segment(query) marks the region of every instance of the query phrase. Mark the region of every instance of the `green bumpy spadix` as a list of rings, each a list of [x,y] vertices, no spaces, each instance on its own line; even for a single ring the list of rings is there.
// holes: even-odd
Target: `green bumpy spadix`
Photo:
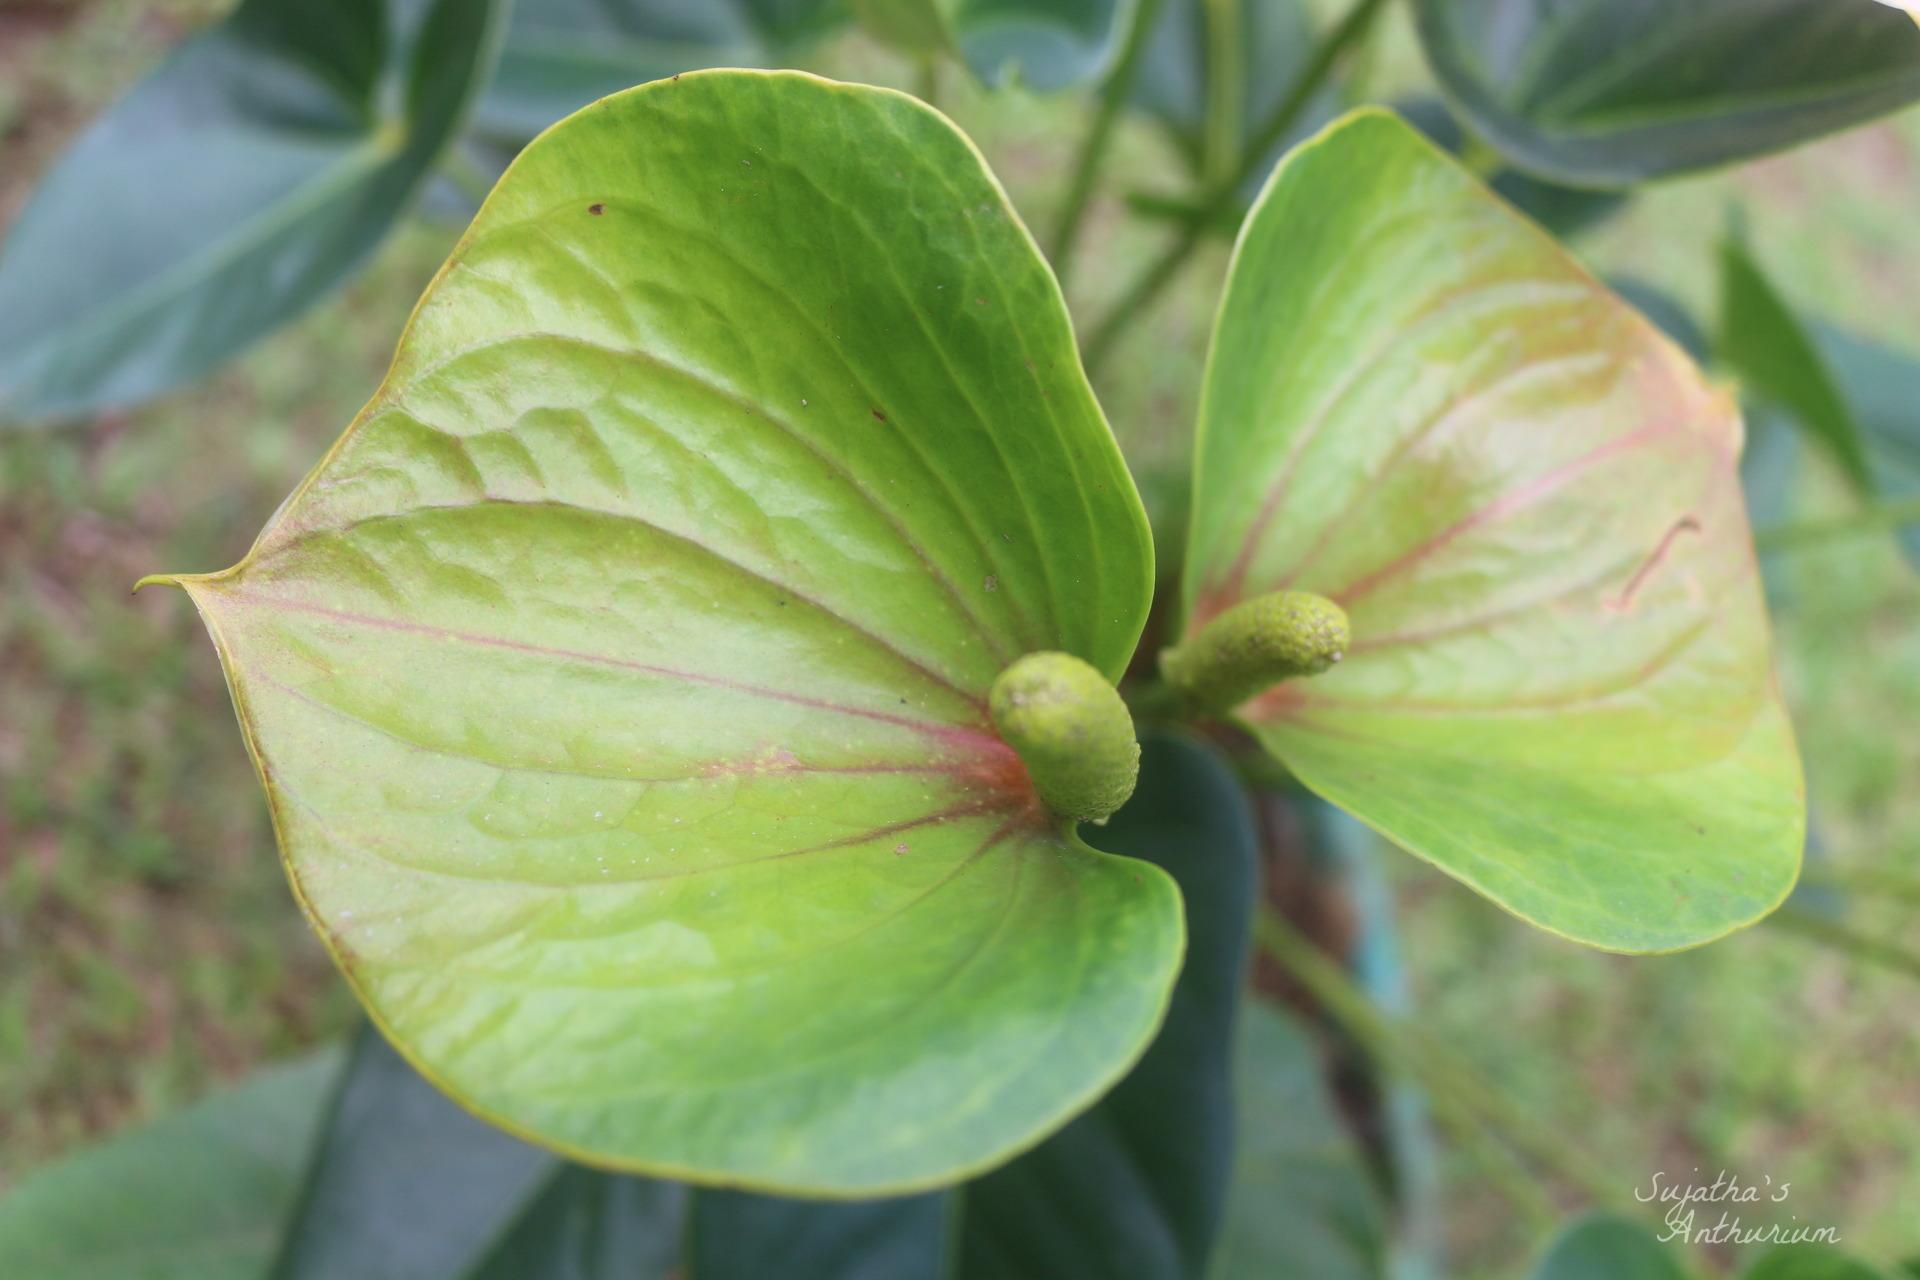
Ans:
[[[1347,614],[1337,603],[1309,592],[1278,591],[1241,602],[1210,620],[1193,638],[1160,654],[1163,676],[1198,707],[1213,714],[1229,711],[1283,680],[1319,674],[1340,661],[1352,642]]]
[[[1112,684],[1092,665],[1065,652],[1039,652],[1026,655],[1005,668],[990,690],[989,711],[996,730],[1021,758],[1041,799],[1054,813],[1077,820],[1103,822],[1129,799],[1137,781],[1140,751],[1130,713]]]

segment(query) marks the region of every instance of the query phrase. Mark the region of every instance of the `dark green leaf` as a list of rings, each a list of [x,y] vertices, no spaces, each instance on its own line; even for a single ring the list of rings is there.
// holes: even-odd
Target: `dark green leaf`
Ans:
[[[478,128],[501,137],[525,138],[596,99],[643,82],[712,66],[781,66],[843,16],[834,0],[529,0],[514,6],[497,72],[475,112]]]
[[[927,57],[957,52],[975,76],[991,88],[1017,83],[1042,92],[1058,91],[1100,77],[1114,57],[1131,0],[851,0],[856,15],[877,38],[913,55]]]
[[[229,20],[197,36],[88,129],[48,174],[0,250],[0,412],[26,417],[72,414],[139,401],[206,373],[306,308],[347,277],[387,232],[442,155],[491,61],[499,0],[446,0],[406,4],[367,0],[248,0]]]
[[[1920,98],[1920,31],[1908,14],[1861,0],[1417,0],[1419,28],[1433,72],[1472,128],[1523,168],[1573,185],[1616,187],[1772,152],[1893,111]]]
[[[1857,489],[1867,492],[1872,486],[1864,443],[1848,402],[1813,339],[1743,244],[1731,237],[1721,245],[1720,356],[1752,392],[1785,407],[1838,464]]]
[[[1222,1214],[1235,1133],[1230,1073],[1232,1036],[1247,962],[1249,915],[1256,892],[1252,819],[1235,777],[1210,749],[1184,739],[1156,735],[1144,743],[1139,787],[1132,799],[1094,839],[1108,851],[1158,862],[1178,881],[1186,906],[1189,949],[1165,1025],[1140,1064],[1098,1106],[1037,1148],[966,1187],[962,1275],[979,1280],[1182,1280],[1203,1275]]]
[[[1270,0],[1257,4],[1213,5],[1204,0],[1166,0],[1142,57],[1132,94],[1133,104],[1158,119],[1198,175],[1204,162],[1208,83],[1209,15],[1215,12],[1237,18],[1242,31],[1227,44],[1236,51],[1238,65],[1231,70],[1241,88],[1240,138],[1243,142],[1281,104],[1312,53],[1317,38],[1311,16],[1302,0]],[[1318,94],[1291,131],[1249,178],[1243,195],[1250,201],[1273,164],[1286,149],[1330,120],[1338,108],[1337,96],[1330,90]]]
[[[1606,282],[1621,298],[1652,322],[1681,347],[1697,362],[1705,363],[1710,357],[1710,341],[1704,329],[1684,303],[1657,285],[1631,277],[1610,277]]]
[[[1521,211],[1558,236],[1569,237],[1603,221],[1624,207],[1629,198],[1626,192],[1593,190],[1559,185],[1510,166],[1501,166],[1486,177],[1490,187]],[[1444,103],[1434,98],[1421,98],[1395,106],[1398,111],[1426,136],[1452,154],[1459,155],[1467,143],[1467,136]]]
[[[797,1200],[738,1192],[700,1191],[694,1198],[688,1242],[687,1268],[693,1280],[865,1280],[941,1280],[949,1274],[956,1197],[951,1193],[929,1193],[909,1197],[845,1203]]]
[[[476,1119],[456,1105],[397,1055],[378,1032],[367,1026],[360,1033],[309,1160],[306,1183],[282,1238],[273,1280],[661,1280],[678,1259],[686,1190],[676,1184],[607,1174],[574,1165]]]
[[[386,1280],[439,1280],[462,1275],[480,1260],[501,1229],[535,1199],[559,1165],[552,1154],[499,1132],[458,1108],[397,1055],[378,1032],[367,1026],[359,1035],[315,1149],[297,1210],[289,1222],[274,1280],[346,1280],[376,1276]]]
[[[1778,526],[1792,516],[1803,458],[1801,435],[1786,414],[1763,402],[1744,405],[1745,437],[1740,462],[1740,474],[1750,517],[1757,529]],[[1769,580],[1769,588],[1786,585]]]
[[[1608,1214],[1594,1214],[1570,1224],[1554,1239],[1532,1273],[1532,1280],[1688,1280],[1687,1271],[1646,1226],[1635,1220]]]
[[[272,1259],[280,1226],[297,1193],[308,1149],[319,1125],[342,1055],[332,1050],[291,1064],[269,1068],[238,1086],[140,1129],[87,1148],[22,1179],[0,1202],[0,1274],[31,1280],[258,1280]]]
[[[677,1274],[688,1194],[686,1187],[670,1182],[603,1173],[574,1164],[560,1164],[537,1199],[506,1228],[504,1238],[486,1254],[483,1261],[460,1280],[669,1280]]]
[[[1388,1247],[1387,1222],[1372,1180],[1325,1085],[1319,1052],[1311,1035],[1280,1009],[1254,1002],[1245,1010],[1236,1065],[1240,1144],[1216,1274],[1223,1280],[1376,1280],[1386,1274]]]
[[[1814,342],[1846,400],[1853,417],[1863,431],[1876,494],[1883,500],[1912,500],[1920,497],[1920,356],[1875,343],[1816,320],[1809,327]],[[1910,561],[1920,567],[1920,523],[1902,527],[1898,537]]]
[[[1019,84],[1041,92],[1054,92],[1093,81],[1104,73],[1117,53],[1127,12],[1137,0],[950,0],[955,6],[952,20],[959,48],[970,69],[988,86]]]

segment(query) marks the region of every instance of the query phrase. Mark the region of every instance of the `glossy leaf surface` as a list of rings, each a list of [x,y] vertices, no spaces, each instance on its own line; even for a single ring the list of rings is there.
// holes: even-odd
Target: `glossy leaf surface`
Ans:
[[[956,52],[975,75],[990,88],[1016,84],[1046,93],[1097,79],[1115,56],[1131,0],[851,0],[855,13],[876,37],[909,53],[925,57]]]
[[[1903,13],[1870,3],[1772,0],[1417,0],[1419,27],[1430,66],[1472,127],[1522,168],[1576,185],[1621,186],[1776,151],[1899,109],[1920,98],[1920,29]]]
[[[1808,331],[1744,245],[1734,238],[1721,245],[1721,284],[1719,354],[1751,390],[1787,408],[1832,457],[1857,490],[1872,488],[1864,441],[1846,397]]]
[[[504,1135],[463,1111],[408,1066],[374,1029],[363,1027],[330,1105],[272,1273],[274,1280],[332,1280],[377,1275],[389,1280],[437,1280],[468,1275],[513,1218],[537,1197],[560,1163],[551,1153]]]
[[[1311,55],[1317,38],[1311,15],[1302,0],[1283,0],[1241,5],[1210,4],[1207,0],[1165,0],[1144,52],[1132,93],[1133,104],[1158,119],[1196,175],[1203,172],[1206,148],[1206,120],[1209,77],[1210,21],[1237,22],[1237,34],[1223,43],[1234,51],[1237,64],[1228,71],[1238,86],[1241,109],[1235,122],[1241,140],[1254,133],[1282,102]],[[1317,94],[1294,128],[1250,178],[1245,198],[1251,199],[1268,170],[1286,148],[1330,119],[1338,108],[1333,93]]]
[[[906,1197],[846,1203],[797,1200],[715,1189],[695,1194],[687,1240],[686,1271],[698,1280],[759,1280],[776,1275],[783,1280],[945,1280],[951,1273],[953,1224],[961,1202],[957,1193],[933,1192]]]
[[[1136,1068],[1094,1108],[1038,1148],[965,1187],[960,1275],[970,1280],[1184,1280],[1205,1275],[1224,1209],[1236,1131],[1231,1074],[1235,1026],[1248,962],[1249,916],[1255,897],[1255,841],[1251,815],[1238,781],[1218,756],[1195,741],[1161,734],[1144,742],[1139,789],[1108,827],[1090,837],[1104,850],[1159,862],[1179,883],[1186,909],[1189,949],[1164,1027]]]
[[[601,1280],[664,1280],[678,1261],[687,1190],[675,1184],[587,1170],[483,1123],[451,1101],[400,1058],[376,1031],[364,1027],[329,1104],[307,1165],[303,1190],[283,1230],[272,1280]]]
[[[1688,1280],[1688,1273],[1674,1256],[1642,1222],[1598,1212],[1573,1222],[1556,1236],[1531,1274],[1531,1280]]]
[[[1883,501],[1910,501],[1920,497],[1920,356],[1873,342],[1836,327],[1815,321],[1809,330],[1826,367],[1832,372],[1863,435],[1875,491]],[[1920,525],[1908,524],[1899,531],[1898,539],[1909,561],[1920,566]]]
[[[0,247],[0,415],[31,417],[73,414],[136,402],[206,373],[309,306],[346,277],[391,228],[460,126],[494,52],[499,0],[439,0],[415,5],[376,0],[248,0],[228,20],[197,36],[90,127],[50,171]]]
[[[1628,192],[1568,187],[1534,176],[1519,168],[1497,165],[1486,179],[1495,192],[1557,236],[1569,237],[1602,222],[1623,208],[1630,198]],[[1447,151],[1458,156],[1469,140],[1445,103],[1433,98],[1418,98],[1395,107],[1414,126]]]
[[[1116,677],[1136,642],[1150,593],[1151,555],[1139,501],[1080,368],[1056,283],[975,151],[944,119],[905,96],[788,73],[702,72],[600,102],[542,136],[510,169],[416,312],[386,384],[235,569],[183,579],[215,635],[298,894],[360,996],[410,1060],[484,1116],[581,1158],[620,1168],[773,1189],[879,1194],[928,1186],[1005,1158],[1092,1101],[1141,1053],[1160,1020],[1182,945],[1178,892],[1156,867],[1091,851],[1037,807],[1023,766],[988,728],[984,693],[1004,663],[1027,650],[1064,649]]]
[[[1217,1267],[1212,1274],[1222,1280],[1377,1280],[1388,1273],[1388,1225],[1378,1194],[1325,1083],[1319,1053],[1311,1035],[1287,1013],[1266,1004],[1250,1003],[1244,1012],[1236,1069],[1240,1143]]]
[[[677,1270],[688,1192],[684,1186],[666,1181],[612,1174],[558,1161],[540,1196],[509,1224],[478,1266],[461,1280],[673,1280],[683,1273]]]
[[[476,110],[477,127],[498,136],[526,138],[594,100],[640,83],[702,68],[778,66],[836,23],[837,7],[829,0],[540,0],[514,6],[496,73]]]
[[[1095,80],[1106,71],[1117,52],[1128,11],[1137,0],[951,0],[956,41],[968,65],[990,87],[1018,84],[1043,92],[1058,91]]]
[[[1239,710],[1264,743],[1312,789],[1523,917],[1577,940],[1618,950],[1658,950],[1700,943],[1765,914],[1788,892],[1797,872],[1805,810],[1798,761],[1771,671],[1768,634],[1737,475],[1741,423],[1728,397],[1705,383],[1684,354],[1579,268],[1558,247],[1395,117],[1363,111],[1296,151],[1277,172],[1241,236],[1204,383],[1188,576],[1189,631],[1239,600],[1288,587],[1337,599],[1352,617],[1353,650],[1333,672],[1283,685]]]
[[[1746,252],[1730,245],[1723,282],[1723,348],[1726,357],[1763,401],[1748,452],[1757,444],[1778,454],[1791,454],[1791,431],[1795,428],[1824,447],[1856,485],[1882,501],[1899,502],[1920,498],[1920,357],[1877,343],[1820,320],[1799,315]],[[1898,539],[1908,559],[1920,565],[1920,525],[1909,524],[1898,530]],[[1755,524],[1775,523],[1787,517],[1784,502],[1769,511],[1753,501]],[[1775,467],[1774,488],[1782,495],[1791,482],[1790,458]],[[1751,313],[1736,319],[1735,307],[1752,306]]]
[[[114,1280],[137,1274],[141,1280],[259,1280],[273,1259],[279,1228],[297,1194],[308,1148],[319,1124],[340,1057],[329,1052],[262,1072],[240,1085],[145,1127],[89,1147],[24,1178],[0,1198],[0,1253],[6,1273],[36,1280]]]

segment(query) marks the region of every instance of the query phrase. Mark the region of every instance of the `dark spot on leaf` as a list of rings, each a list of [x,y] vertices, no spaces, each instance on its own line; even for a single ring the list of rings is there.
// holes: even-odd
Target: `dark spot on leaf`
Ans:
[[[888,423],[888,418],[879,408],[873,408],[871,412],[874,418],[882,423]]]
[[[596,216],[604,214],[605,204],[597,202],[590,205],[588,209],[589,213]]]
[[[989,593],[997,591],[998,585],[998,580],[996,575],[990,575],[985,578],[983,585],[984,590]]]

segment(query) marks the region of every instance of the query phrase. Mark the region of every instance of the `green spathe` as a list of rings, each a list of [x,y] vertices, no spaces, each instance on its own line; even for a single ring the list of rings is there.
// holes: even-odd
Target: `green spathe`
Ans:
[[[990,685],[1020,654],[1059,650],[1115,679],[1136,647],[1152,591],[1145,513],[1079,363],[1058,285],[976,150],[941,116],[904,95],[791,73],[711,71],[659,82],[595,103],[532,142],[507,172],[420,303],[375,397],[234,569],[175,579],[192,594],[219,650],[297,894],[356,992],[402,1055],[475,1112],[517,1133],[602,1167],[819,1196],[876,1196],[953,1182],[1033,1144],[1098,1098],[1142,1052],[1162,1018],[1184,943],[1179,892],[1156,866],[1092,851],[1043,808],[987,712]]]
[[[1103,822],[1131,797],[1138,777],[1140,750],[1129,711],[1112,684],[1094,667],[1068,653],[1043,652],[1025,655],[1007,668],[992,685],[989,706],[994,726],[1020,756],[1042,801],[1055,813],[1075,820]]]
[[[1162,652],[1160,662],[1165,677],[1203,711],[1216,714],[1232,710],[1285,679],[1320,674],[1340,662],[1351,643],[1350,623],[1344,610],[1332,601],[1309,592],[1279,591],[1238,603],[1208,621],[1189,641]]]
[[[1767,622],[1737,470],[1742,430],[1735,404],[1677,347],[1472,176],[1388,112],[1358,111],[1295,150],[1275,172],[1241,231],[1202,390],[1185,591],[1189,638],[1236,605],[1277,590],[1312,591],[1342,606],[1355,636],[1339,667],[1243,705],[1239,717],[1305,785],[1525,918],[1562,935],[1612,950],[1657,952],[1706,942],[1772,911],[1798,876],[1805,804],[1797,754],[1773,675]]]

